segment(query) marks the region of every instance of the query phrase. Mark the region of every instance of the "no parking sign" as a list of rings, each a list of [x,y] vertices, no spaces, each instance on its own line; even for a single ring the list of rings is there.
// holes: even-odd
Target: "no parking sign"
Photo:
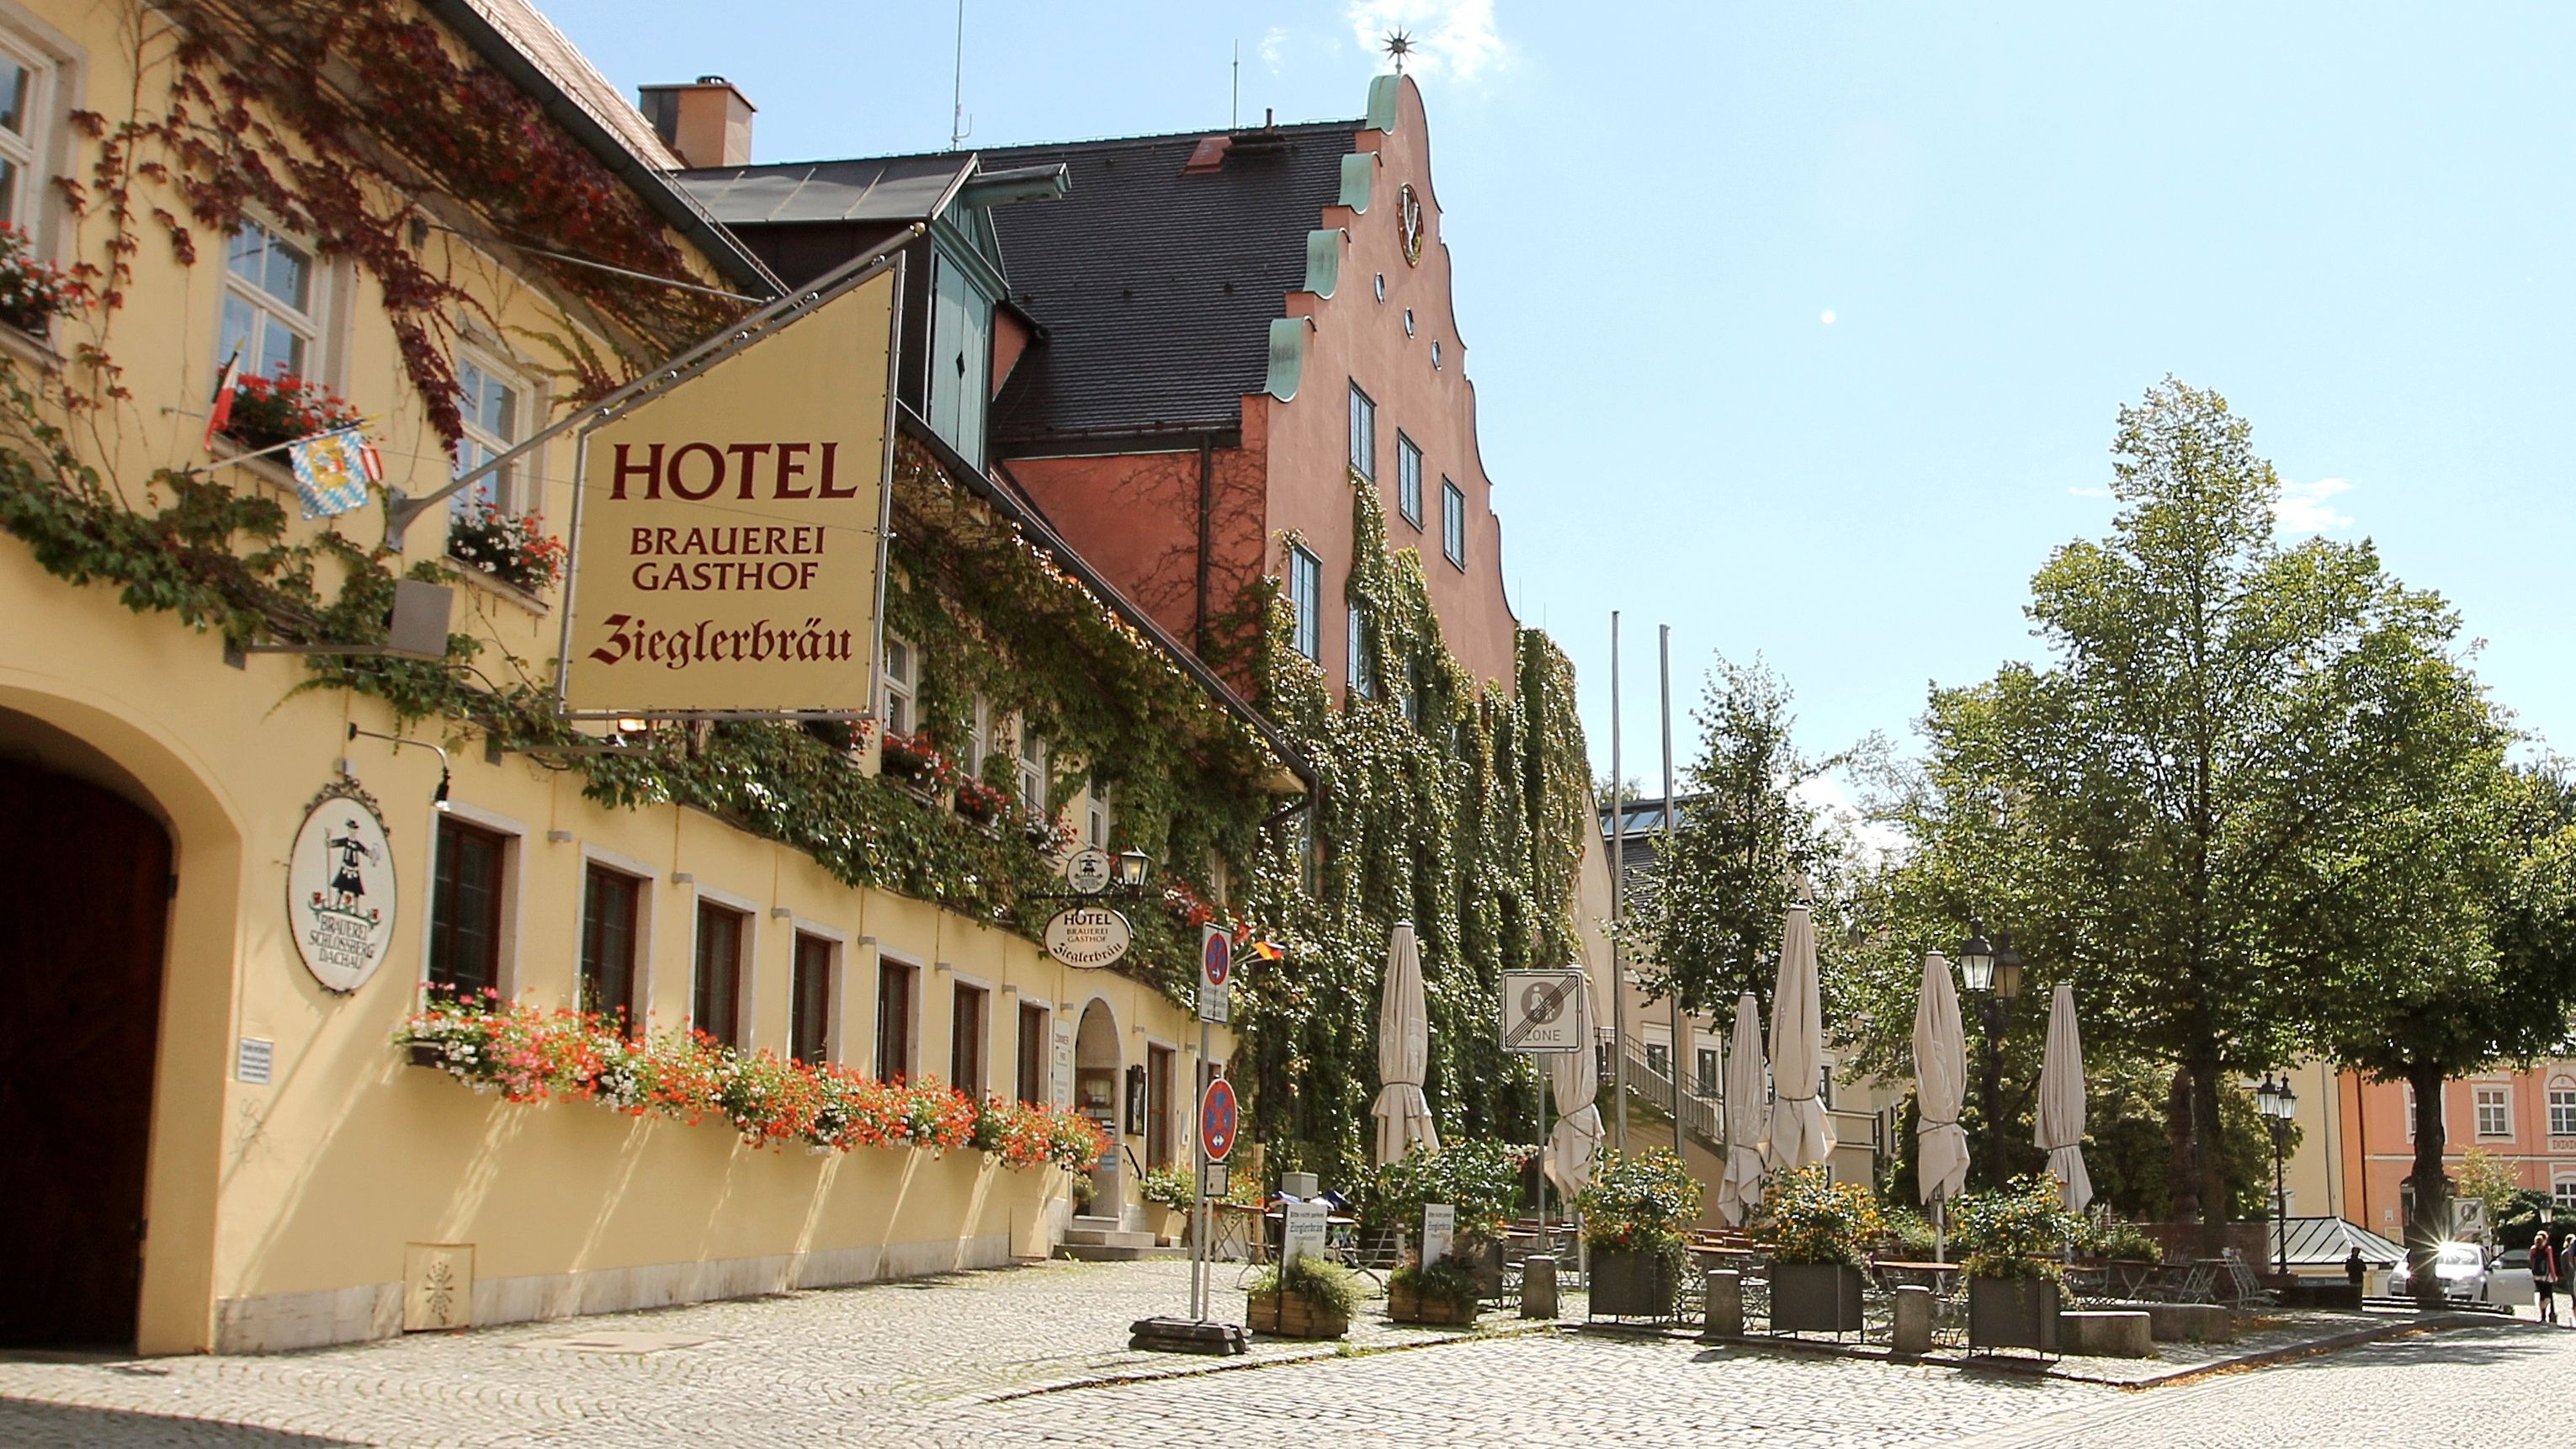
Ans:
[[[1228,933],[1214,926],[1202,926],[1202,970],[1197,995],[1197,1016],[1201,1021],[1221,1025],[1228,1022],[1231,972],[1232,938]]]

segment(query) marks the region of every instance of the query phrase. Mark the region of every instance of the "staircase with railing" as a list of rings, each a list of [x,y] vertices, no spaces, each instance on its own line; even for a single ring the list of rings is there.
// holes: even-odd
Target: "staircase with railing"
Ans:
[[[1679,1105],[1676,1109],[1677,1086],[1668,1072],[1652,1063],[1639,1043],[1632,1041],[1627,1046],[1628,1081],[1630,1090],[1674,1119],[1684,1131],[1710,1151],[1721,1153],[1725,1150],[1723,1120],[1719,1104],[1684,1085],[1678,1089]]]

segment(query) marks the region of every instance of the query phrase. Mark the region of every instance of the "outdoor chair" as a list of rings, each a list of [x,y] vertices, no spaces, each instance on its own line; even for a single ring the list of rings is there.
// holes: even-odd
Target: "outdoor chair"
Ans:
[[[2223,1249],[2223,1258],[2229,1278],[2228,1288],[2231,1306],[2241,1309],[2250,1306],[2277,1306],[2279,1294],[2262,1286],[2236,1247],[2230,1246]]]

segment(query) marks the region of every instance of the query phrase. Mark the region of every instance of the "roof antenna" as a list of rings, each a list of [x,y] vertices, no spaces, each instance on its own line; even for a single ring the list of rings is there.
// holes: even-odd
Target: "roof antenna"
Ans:
[[[958,0],[952,116],[952,132],[949,149],[953,151],[960,148],[963,140],[971,131],[971,123],[962,108],[962,86],[963,40],[965,17],[965,0]]]
[[[1232,78],[1232,101],[1230,109],[1229,131],[1239,129],[1240,68],[1239,39],[1233,43]]]

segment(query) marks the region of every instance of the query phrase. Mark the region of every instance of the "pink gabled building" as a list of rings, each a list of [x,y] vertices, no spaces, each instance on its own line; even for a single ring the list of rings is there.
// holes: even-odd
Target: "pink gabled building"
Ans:
[[[2563,1209],[2576,1214],[2576,1060],[2550,1058],[2523,1070],[2495,1070],[2447,1082],[2443,1087],[2444,1161],[2455,1178],[2468,1149],[2481,1148],[2509,1164],[2523,1188],[2550,1193]],[[2409,1180],[2414,1167],[2414,1090],[2405,1083],[2368,1081],[2348,1071],[2337,1078],[2341,1152],[2337,1154],[2346,1217],[2391,1238],[2404,1223],[2414,1194]]]

